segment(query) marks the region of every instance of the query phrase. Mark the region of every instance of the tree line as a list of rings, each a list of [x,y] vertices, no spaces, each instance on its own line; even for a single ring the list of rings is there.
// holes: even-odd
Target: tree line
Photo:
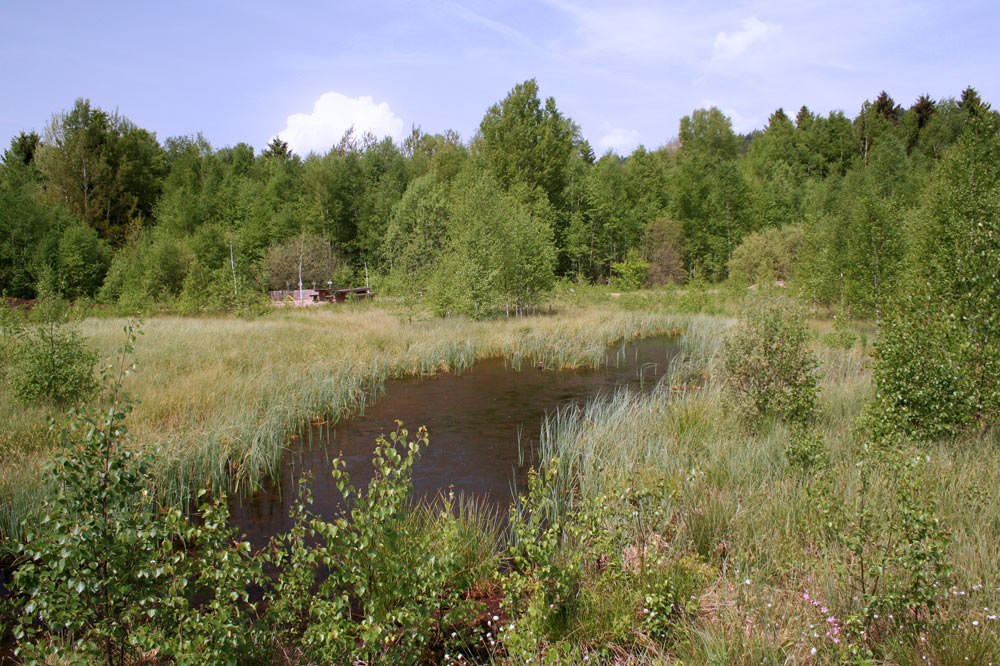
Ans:
[[[558,278],[656,284],[733,279],[752,281],[795,278],[807,299],[877,317],[928,240],[924,236],[944,158],[973,127],[996,126],[997,113],[969,86],[957,99],[922,96],[905,109],[883,91],[852,119],[838,110],[822,116],[803,106],[793,118],[778,108],[763,129],[740,136],[719,108],[699,109],[681,119],[677,138],[652,151],[641,146],[625,157],[610,151],[598,158],[576,124],[528,79],[487,110],[476,135],[466,142],[453,132],[430,134],[415,128],[402,142],[349,132],[324,154],[296,155],[277,137],[261,153],[244,143],[215,150],[201,134],[159,139],[118,113],[108,113],[83,100],[53,117],[43,133],[22,132],[11,140],[0,167],[0,290],[9,297],[32,298],[42,290],[145,309],[152,303],[171,303],[179,309],[230,309],[271,289],[298,287],[299,271],[307,284],[348,286],[368,270],[385,290],[425,294],[436,310],[480,315],[531,308]]]

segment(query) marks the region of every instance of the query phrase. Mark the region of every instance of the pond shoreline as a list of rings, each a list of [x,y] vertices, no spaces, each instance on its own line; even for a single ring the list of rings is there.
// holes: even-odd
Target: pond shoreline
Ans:
[[[253,496],[234,496],[230,502],[232,523],[248,536],[255,548],[263,545],[271,535],[289,530],[292,524],[288,517],[299,477],[310,473],[314,507],[319,514],[334,512],[339,504],[339,493],[328,474],[331,458],[341,455],[355,487],[364,486],[371,477],[370,458],[378,434],[391,431],[399,418],[412,433],[420,426],[427,425],[431,442],[414,469],[414,495],[417,500],[432,501],[440,494],[450,491],[502,513],[524,483],[527,469],[536,463],[534,448],[541,427],[550,413],[623,389],[649,390],[666,371],[678,348],[677,335],[657,335],[620,341],[606,348],[598,367],[544,370],[519,358],[495,357],[480,359],[457,373],[443,372],[428,376],[387,379],[377,398],[366,405],[368,409],[339,420],[315,418],[290,439],[281,463],[279,481],[263,485]]]

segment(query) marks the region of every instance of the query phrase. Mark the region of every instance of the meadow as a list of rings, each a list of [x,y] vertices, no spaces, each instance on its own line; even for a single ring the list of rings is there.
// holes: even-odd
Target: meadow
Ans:
[[[439,507],[422,506],[401,523],[404,534],[422,534],[406,553],[385,551],[375,557],[405,585],[405,570],[424,571],[421,557],[457,560],[463,587],[448,598],[457,606],[471,599],[487,603],[442,639],[445,615],[429,615],[437,633],[416,648],[395,634],[364,646],[373,659],[455,663],[762,664],[991,664],[1000,653],[1000,456],[993,431],[887,448],[870,435],[862,415],[872,390],[871,323],[835,327],[825,312],[814,312],[808,323],[808,346],[819,360],[817,417],[806,430],[775,419],[749,429],[727,395],[722,345],[735,322],[734,293],[691,289],[614,295],[596,288],[561,292],[547,313],[482,322],[426,318],[388,303],[277,312],[258,319],[153,317],[143,324],[135,355],[139,370],[126,380],[126,389],[140,401],[128,421],[137,446],[156,448],[158,488],[176,498],[206,483],[239,493],[273,470],[289,437],[311,416],[342,416],[365,408],[387,378],[460,370],[480,358],[495,356],[557,368],[595,363],[609,343],[627,337],[676,332],[683,349],[659,389],[648,395],[622,393],[552,415],[542,430],[540,470],[503,530],[477,506],[458,503],[457,520]],[[4,530],[16,538],[15,521],[29,513],[47,490],[39,470],[56,444],[31,434],[44,432],[46,411],[15,408],[5,401]],[[89,317],[78,324],[89,342],[109,356],[121,341],[122,319]],[[293,659],[286,648],[252,663],[315,663],[301,652]],[[368,528],[389,544],[395,536],[372,523]]]
[[[123,387],[138,401],[128,427],[140,446],[158,450],[160,491],[176,499],[205,484],[232,492],[243,491],[277,468],[284,447],[310,417],[337,418],[363,410],[366,403],[376,398],[385,379],[460,371],[479,358],[504,356],[517,366],[524,358],[554,368],[596,364],[609,344],[620,339],[679,331],[682,321],[660,308],[632,311],[617,298],[583,296],[567,291],[558,312],[481,323],[463,318],[445,320],[393,306],[361,303],[349,306],[280,310],[260,318],[155,316],[142,323],[135,351],[136,372],[127,377]],[[48,418],[64,423],[65,413],[47,404],[25,405],[12,397],[7,386],[0,404],[0,497],[4,498],[0,522],[0,536],[17,536],[20,522],[45,493],[43,467],[58,445],[58,427],[49,429]],[[111,359],[124,341],[125,318],[92,315],[77,314],[80,333],[102,359]]]

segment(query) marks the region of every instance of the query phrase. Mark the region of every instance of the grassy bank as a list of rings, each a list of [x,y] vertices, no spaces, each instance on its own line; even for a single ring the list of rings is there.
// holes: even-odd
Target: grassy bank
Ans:
[[[164,492],[178,497],[207,482],[218,488],[240,491],[250,487],[276,467],[287,439],[308,419],[317,416],[338,418],[364,409],[388,378],[461,370],[482,357],[506,356],[515,364],[527,359],[553,368],[597,364],[607,344],[623,338],[679,331],[686,317],[667,314],[663,307],[623,308],[618,298],[588,295],[579,304],[566,299],[553,313],[483,322],[460,319],[418,319],[384,304],[280,311],[259,319],[156,317],[146,320],[134,354],[140,370],[126,379],[125,389],[140,401],[128,424],[136,442],[157,449]],[[19,522],[45,492],[42,470],[56,444],[46,418],[61,415],[52,409],[21,406],[7,394],[0,403],[0,418],[5,424],[0,442],[0,535],[16,535]],[[124,340],[122,318],[87,318],[78,324],[85,339],[105,357],[111,357]]]
[[[688,313],[676,293],[615,296],[595,291],[566,294],[551,314],[482,323],[459,320],[410,320],[409,314],[384,305],[281,313],[258,320],[153,318],[136,348],[140,372],[128,379],[128,390],[143,400],[128,422],[137,442],[161,448],[157,478],[175,493],[208,479],[220,486],[245,488],[276,463],[283,445],[305,418],[363,410],[386,378],[461,369],[481,357],[503,355],[515,363],[540,361],[552,367],[595,363],[608,343],[624,337],[680,330],[682,350],[654,394],[620,394],[550,415],[540,439],[542,469],[513,511],[506,536],[500,536],[488,509],[470,504],[455,512],[436,505],[398,514],[398,533],[387,527],[381,503],[352,524],[372,532],[364,543],[379,544],[377,591],[358,599],[387,614],[387,637],[355,646],[373,657],[404,654],[413,663],[765,664],[944,665],[1000,663],[1000,521],[1000,441],[992,434],[888,448],[858,424],[871,390],[869,327],[836,328],[826,319],[810,321],[810,347],[820,363],[818,414],[803,430],[774,421],[750,430],[739,419],[724,386],[722,342],[734,319],[724,314]],[[289,657],[304,639],[293,631],[315,622],[317,632],[364,624],[308,611],[293,621],[247,616],[239,626],[252,640],[253,663],[310,663]],[[6,491],[29,503],[37,466],[52,448],[24,440],[4,467]],[[408,602],[443,606],[421,616],[433,638],[419,639],[393,613],[402,604],[395,583],[405,578],[424,591]],[[81,324],[88,340],[109,354],[120,341],[121,320],[88,319]],[[440,587],[423,588],[414,570],[449,562],[450,602],[441,602]],[[9,412],[3,416],[26,433],[40,427],[43,412]],[[360,552],[357,544],[333,540],[327,553],[347,566]],[[440,611],[455,606],[473,609],[447,628]],[[330,602],[304,585],[303,608]],[[285,570],[291,579],[307,568],[307,558]],[[403,638],[412,639],[421,653],[401,649]],[[344,539],[341,527],[315,533]],[[706,295],[725,313],[724,295]],[[408,549],[391,545],[403,533]]]
[[[1000,522],[1000,459],[996,435],[904,447],[899,452],[872,452],[866,433],[854,424],[871,387],[868,363],[859,343],[847,350],[814,343],[822,374],[819,417],[815,429],[817,462],[806,468],[793,462],[796,434],[782,424],[769,424],[757,433],[748,432],[730,414],[720,370],[718,320],[694,319],[683,342],[687,350],[657,394],[621,395],[552,417],[542,440],[542,455],[556,472],[546,489],[546,517],[561,526],[563,548],[553,555],[564,577],[541,578],[540,590],[570,585],[578,602],[527,610],[524,631],[535,631],[527,647],[504,663],[543,662],[558,654],[605,663],[666,664],[1000,664]],[[947,569],[921,580],[910,578],[936,545],[942,546]],[[866,604],[903,607],[908,610],[863,624]],[[885,580],[861,580],[859,554],[879,558],[878,572]],[[891,521],[924,526],[903,539]],[[905,512],[907,501],[921,506],[919,517]],[[928,536],[940,526],[943,540]],[[912,592],[922,584],[925,598]]]

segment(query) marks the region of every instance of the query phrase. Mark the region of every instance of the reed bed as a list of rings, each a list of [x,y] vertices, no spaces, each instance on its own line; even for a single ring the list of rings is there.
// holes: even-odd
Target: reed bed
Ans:
[[[676,553],[692,552],[713,567],[716,578],[698,602],[700,611],[678,630],[683,636],[665,653],[631,655],[629,663],[850,663],[841,647],[814,630],[829,620],[804,599],[819,598],[837,613],[857,608],[858,600],[846,570],[851,557],[842,535],[825,526],[833,512],[859,505],[859,464],[873,464],[867,502],[876,507],[895,503],[896,470],[882,463],[860,463],[859,450],[866,441],[854,423],[870,391],[869,359],[859,344],[847,349],[815,345],[822,373],[819,417],[815,426],[826,452],[828,468],[822,477],[791,465],[785,455],[794,433],[779,422],[749,433],[730,414],[718,369],[720,318],[691,318],[681,342],[683,351],[653,394],[620,393],[551,415],[541,432],[541,460],[557,461],[559,472],[548,506],[563,516],[595,500],[620,516],[638,515],[641,510],[664,518],[637,520],[633,540],[648,540],[650,528]],[[880,639],[892,643],[890,664],[1000,663],[1000,522],[1000,449],[995,433],[919,446],[911,452],[924,460],[916,479],[923,497],[930,501],[950,538],[947,553],[952,588],[938,590],[939,623],[922,638],[902,635]],[[661,488],[657,506],[643,508],[634,498],[636,488]],[[820,500],[820,477],[828,499]]]
[[[503,356],[517,367],[526,362],[552,368],[592,366],[601,362],[607,345],[626,338],[678,332],[686,326],[688,317],[654,312],[634,312],[615,307],[569,308],[560,313],[482,322],[461,319],[405,321],[385,308],[367,306],[278,312],[261,319],[156,317],[146,322],[134,349],[139,371],[126,379],[125,389],[139,401],[128,423],[137,445],[155,452],[160,492],[175,501],[206,485],[230,492],[247,492],[276,470],[289,440],[311,417],[333,421],[362,411],[379,396],[386,379],[465,370],[478,359]],[[0,536],[17,537],[19,524],[45,494],[43,466],[59,445],[45,423],[50,414],[45,408],[22,409],[5,395],[0,412],[9,425],[0,444],[0,497]],[[112,357],[123,340],[124,319],[86,319],[80,323],[81,334],[105,357]]]

